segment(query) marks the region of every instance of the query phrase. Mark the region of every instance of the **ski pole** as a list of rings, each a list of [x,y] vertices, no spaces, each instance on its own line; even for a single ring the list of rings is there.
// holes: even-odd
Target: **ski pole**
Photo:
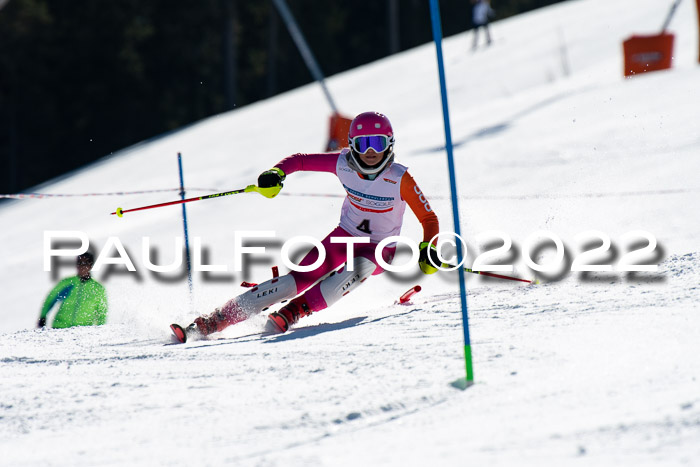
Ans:
[[[520,278],[502,275],[488,272],[484,271],[476,271],[466,267],[462,269],[466,272],[470,273],[483,275],[489,277],[491,277],[508,280],[519,281],[532,284],[536,284],[540,283],[537,280],[533,281]],[[457,267],[448,263],[443,263],[442,267],[456,268]]]
[[[157,204],[135,208],[129,209],[123,209],[119,206],[115,212],[109,213],[112,215],[117,215],[118,217],[122,217],[124,213],[150,209],[173,205],[181,204],[194,201],[216,198],[235,194],[253,192],[257,192],[269,198],[276,196],[276,193],[271,192],[269,188],[260,188],[255,185],[250,185],[245,188],[231,191],[207,195],[203,196]],[[278,188],[274,187],[272,188],[275,190]]]

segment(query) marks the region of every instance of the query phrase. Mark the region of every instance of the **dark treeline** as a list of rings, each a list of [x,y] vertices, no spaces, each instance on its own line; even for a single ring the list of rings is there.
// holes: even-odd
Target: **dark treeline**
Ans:
[[[20,191],[132,144],[214,114],[278,94],[311,81],[311,76],[271,0],[117,0],[106,2],[91,0],[0,0],[0,194]],[[427,42],[432,40],[428,0],[287,0],[326,77]],[[449,36],[471,28],[471,3],[467,0],[442,0],[440,4],[444,35]],[[499,19],[562,0],[492,0]]]

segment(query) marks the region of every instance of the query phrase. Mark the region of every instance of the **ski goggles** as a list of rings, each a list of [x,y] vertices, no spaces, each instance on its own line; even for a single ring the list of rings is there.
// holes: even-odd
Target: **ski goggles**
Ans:
[[[363,136],[357,136],[350,141],[352,147],[357,153],[362,154],[367,153],[369,149],[373,149],[375,152],[380,153],[386,150],[390,146],[391,142],[389,137],[385,135],[367,135]]]

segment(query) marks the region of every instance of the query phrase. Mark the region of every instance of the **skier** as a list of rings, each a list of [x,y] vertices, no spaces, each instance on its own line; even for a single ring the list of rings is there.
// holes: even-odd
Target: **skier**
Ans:
[[[489,0],[472,0],[473,5],[472,14],[472,21],[474,28],[474,33],[472,49],[476,49],[478,41],[478,32],[480,28],[483,28],[488,46],[492,43],[489,27],[489,20],[495,13],[490,5]]]
[[[63,279],[54,287],[45,300],[43,305],[38,323],[39,328],[46,326],[47,316],[51,309],[57,301],[62,300],[62,303],[52,322],[52,328],[64,328],[76,326],[102,325],[106,323],[108,309],[106,292],[104,287],[90,276],[91,271],[94,264],[94,257],[91,253],[87,252],[78,256],[76,262],[78,275]]]
[[[210,315],[198,317],[185,329],[175,324],[170,327],[182,343],[189,337],[206,336],[246,319],[278,303],[291,299],[280,310],[269,315],[266,327],[267,332],[284,333],[302,317],[329,307],[373,275],[383,272],[375,257],[375,248],[380,241],[390,236],[399,235],[406,204],[411,208],[423,227],[423,240],[420,244],[419,266],[426,275],[438,271],[432,264],[441,264],[434,245],[429,242],[439,233],[438,219],[421,190],[403,165],[394,162],[394,133],[390,122],[385,115],[375,112],[366,112],[359,115],[352,121],[348,136],[350,147],[337,152],[321,154],[297,154],[287,157],[258,177],[258,187],[268,190],[266,196],[273,197],[279,193],[287,176],[298,171],[330,172],[338,177],[348,195],[342,205],[339,225],[321,242],[326,252],[326,258],[320,266],[309,272],[293,271],[286,275],[271,279],[230,300]],[[348,245],[330,241],[340,237],[366,237],[370,242],[353,245],[353,268],[346,265]],[[300,261],[300,267],[314,264],[319,256],[318,249],[313,249]],[[385,262],[390,263],[395,253],[395,244],[383,249],[382,256]]]

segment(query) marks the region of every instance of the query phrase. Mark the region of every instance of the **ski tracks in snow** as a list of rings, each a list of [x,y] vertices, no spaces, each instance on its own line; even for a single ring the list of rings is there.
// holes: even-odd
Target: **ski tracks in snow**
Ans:
[[[384,433],[393,426],[432,426],[436,439],[426,432],[427,442],[463,444],[479,455],[490,450],[514,454],[526,444],[578,450],[572,455],[593,455],[614,438],[630,450],[646,437],[674,442],[700,433],[700,402],[686,380],[699,371],[695,360],[698,322],[693,312],[699,298],[700,254],[669,256],[653,281],[624,278],[583,281],[572,279],[535,286],[471,286],[468,297],[476,385],[462,393],[448,384],[465,374],[459,293],[418,296],[413,303],[367,310],[360,315],[344,308],[322,312],[305,319],[285,335],[259,336],[264,317],[207,340],[172,346],[166,323],[156,331],[111,324],[104,327],[22,331],[4,336],[0,346],[2,404],[0,410],[0,444],[9,465],[42,465],[55,456],[78,460],[85,451],[89,459],[109,458],[115,463],[146,465],[156,457],[159,464],[186,465],[193,459],[181,455],[182,448],[196,446],[200,462],[262,463],[307,458],[308,446],[339,446],[350,440],[373,438],[366,433]],[[463,432],[441,432],[439,420],[448,411],[471,421]],[[647,453],[662,449],[658,443],[641,449]],[[675,343],[654,349],[653,342]],[[45,450],[33,449],[40,438]]]

